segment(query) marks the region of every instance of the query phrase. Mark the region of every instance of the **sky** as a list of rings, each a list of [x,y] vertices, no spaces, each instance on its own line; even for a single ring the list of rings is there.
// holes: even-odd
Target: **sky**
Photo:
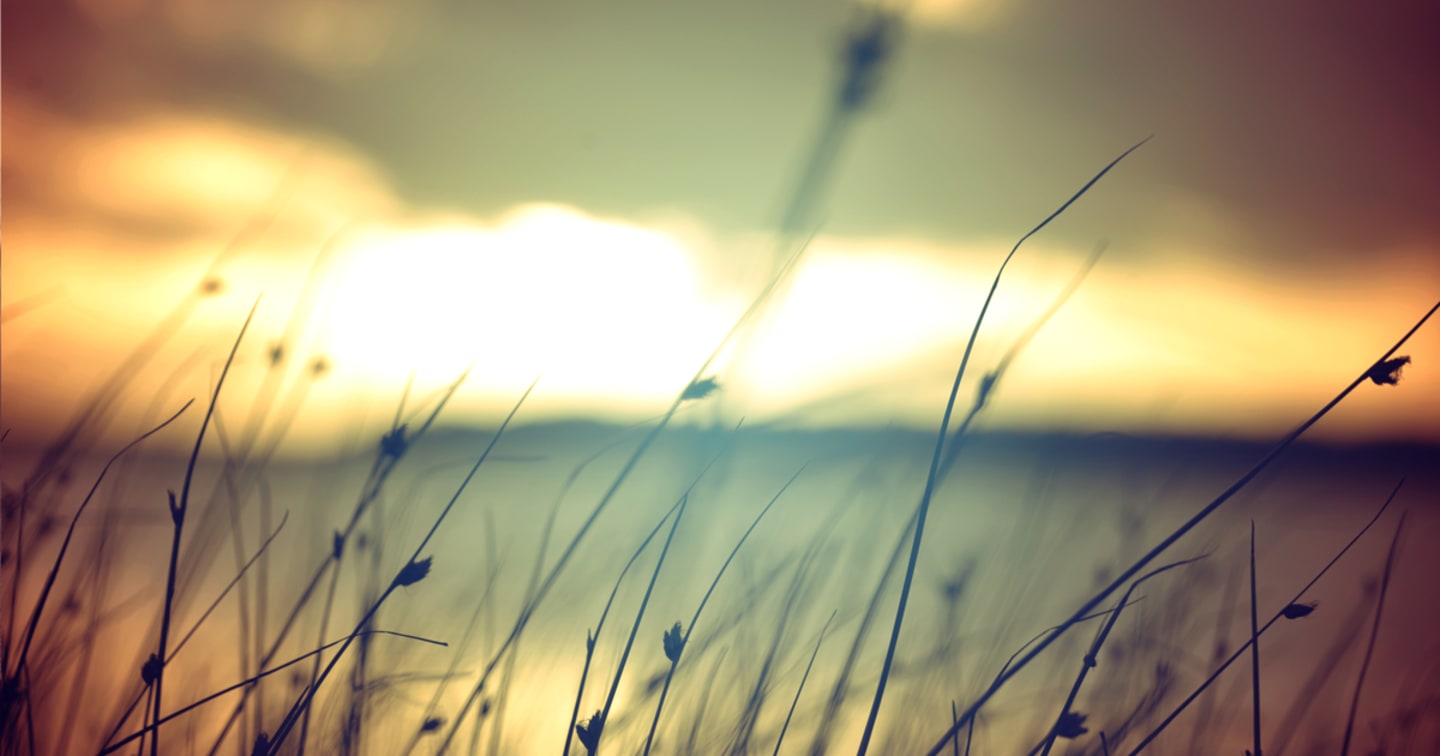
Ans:
[[[862,15],[848,2],[399,2],[395,0],[165,0],[13,0],[3,22],[3,224],[0,424],[32,439],[56,429],[154,333],[166,336],[125,389],[114,426],[128,430],[210,389],[247,312],[260,299],[226,392],[232,414],[263,398],[297,417],[287,432],[310,443],[392,418],[408,381],[412,408],[469,367],[472,373],[446,413],[455,422],[493,423],[538,376],[527,417],[635,421],[658,415],[687,383],[776,269],[779,220],[836,92],[841,41]],[[1440,298],[1440,52],[1431,42],[1440,14],[1431,4],[1198,3],[937,0],[895,4],[906,20],[873,100],[845,131],[794,273],[713,368],[723,391],[684,410],[686,419],[797,426],[935,426],[985,290],[1009,247],[1127,147],[1154,135],[1017,254],[995,294],[962,395],[1022,341],[981,423],[989,428],[1269,438],[1296,425],[1362,372]],[[1367,386],[1316,431],[1329,439],[1440,439],[1440,324],[1430,323],[1399,353],[1413,357],[1398,386]],[[1105,252],[1064,305],[1027,340],[1028,333],[1101,244]]]

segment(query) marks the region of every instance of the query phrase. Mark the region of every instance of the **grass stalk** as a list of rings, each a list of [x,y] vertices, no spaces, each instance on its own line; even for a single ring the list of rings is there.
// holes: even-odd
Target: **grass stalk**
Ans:
[[[945,453],[937,475],[942,482],[953,467],[963,446],[962,440],[975,419],[987,405],[995,390],[1016,358],[1030,343],[1048,321],[1052,319],[1074,294],[1098,262],[1108,244],[1103,240],[1095,248],[1082,266],[1042,314],[1027,326],[1006,351],[993,369],[982,378],[973,404],[945,447]],[[999,276],[997,272],[996,284]]]
[[[1402,513],[1388,551],[1380,585],[1374,620],[1366,650],[1356,682],[1348,713],[1346,727],[1340,751],[1341,756],[1348,756],[1364,683],[1372,660],[1383,616],[1385,601],[1406,519],[1406,513]]]
[[[1095,639],[1084,657],[1080,668],[1055,723],[1047,734],[1040,750],[1041,756],[1049,756],[1055,741],[1060,735],[1060,723],[1065,721],[1067,717],[1073,715],[1075,702],[1089,672],[1097,666],[1099,653],[1118,621],[1124,608],[1131,603],[1131,596],[1144,582],[1167,571],[1199,561],[1209,555],[1202,556],[1170,563],[1156,569],[1135,580],[1113,609],[1109,611],[1106,621],[1098,631]]]
[[[381,440],[362,487],[362,492],[345,526],[336,533],[342,548],[357,528],[362,516],[379,496],[390,476],[406,453],[419,439],[424,437],[440,414],[470,374],[468,369],[442,391],[435,406],[414,434],[406,435],[408,425],[395,424]],[[333,539],[330,547],[291,606],[274,639],[256,664],[262,667],[270,664],[297,623],[302,612],[310,602],[330,568],[338,569],[340,559]],[[253,691],[247,688],[233,708],[210,750],[210,756],[214,756],[245,708]]]
[[[688,506],[692,492],[688,491],[682,496],[646,589],[639,606],[603,707],[596,718],[590,720],[583,729],[576,728],[590,756],[598,752],[605,726],[609,719],[621,680],[655,585],[662,570],[676,532]]]
[[[809,244],[809,237],[800,243],[803,225],[819,198],[820,190],[839,151],[846,125],[864,108],[877,87],[883,62],[888,58],[900,17],[887,12],[873,15],[868,26],[852,36],[842,61],[846,67],[841,93],[811,152],[781,220],[778,248],[781,255],[791,246],[796,247],[772,273],[764,288],[757,294],[640,444],[587,517],[524,609],[499,649],[482,671],[440,747],[442,753],[449,747],[465,714],[475,702],[495,667],[524,630],[536,610],[593,524],[658,436],[667,426],[683,402],[692,397],[691,389],[705,380],[710,367],[766,306],[797,266]]]
[[[958,721],[958,706],[956,701],[952,699],[951,703],[952,723]],[[958,738],[952,740],[952,756],[961,756],[960,747]],[[967,754],[968,752],[968,742],[967,744]]]
[[[1250,597],[1250,652],[1252,667],[1253,756],[1262,756],[1261,676],[1260,671],[1258,612],[1257,577],[1255,551],[1255,524],[1252,518],[1250,525],[1249,559]]]
[[[169,506],[173,529],[164,605],[161,617],[158,651],[153,658],[155,662],[153,682],[154,694],[152,721],[159,723],[163,714],[163,691],[169,634],[176,591],[177,573],[184,522],[188,507],[195,469],[207,429],[214,415],[220,394],[239,347],[261,300],[257,297],[236,338],[220,374],[188,460],[180,497],[178,503],[173,492],[169,492]],[[159,733],[157,729],[150,737],[150,756],[159,756]]]
[[[1386,499],[1370,519],[1291,599],[1282,609],[1274,614],[1254,635],[1260,636],[1286,615],[1287,610],[1296,605],[1305,595],[1370,529],[1378,521],[1394,500],[1405,483],[1403,479],[1397,484]],[[1129,752],[1129,756],[1137,756],[1151,743],[1192,703],[1198,698],[1236,661],[1247,651],[1254,638],[1233,651],[1230,657],[1213,672],[1173,710],[1133,749]]]
[[[1249,484],[1299,438],[1322,419],[1367,380],[1381,383],[1376,376],[1386,363],[1440,308],[1438,300],[1395,344],[1313,415],[1292,431],[1234,483],[1184,523],[1179,526],[1076,610],[1070,619],[1036,645],[1001,677],[971,703],[960,717],[962,725],[1012,677],[1031,662],[1083,616],[1091,612],[1110,595],[1171,546],[1186,535]],[[950,738],[955,736],[959,728],[953,725],[927,753],[931,756],[936,756]]]
[[[363,632],[385,602],[398,588],[420,582],[429,572],[430,558],[420,559],[421,555],[457,502],[459,498],[494,448],[536,385],[532,383],[514,405],[484,450],[404,565],[397,572],[387,587],[373,603],[328,663],[314,685],[307,688],[297,700],[274,735],[269,741],[266,755],[276,753],[293,728],[298,718],[312,703],[316,692],[325,681],[348,649]]]
[[[1057,209],[1019,239],[1001,263],[980,309],[955,376],[938,431],[925,488],[921,498],[909,557],[889,642],[857,754],[862,756],[868,751],[897,649],[932,498],[938,482],[943,453],[960,385],[964,377],[979,333],[1004,271],[1024,242],[1044,228],[1067,209],[1127,156],[1149,141],[1148,137],[1118,155]],[[984,391],[977,398],[976,407],[983,406],[985,395]]]
[[[66,556],[78,524],[112,466],[128,452],[175,421],[193,404],[193,400],[189,400],[171,416],[133,440],[109,458],[72,517],[55,559],[48,573],[30,618],[26,624],[24,636],[16,662],[15,671],[5,670],[7,678],[24,667],[38,627]]]
[[[98,756],[105,756],[118,750],[128,744],[147,735],[159,727],[227,694],[251,687],[261,680],[320,654],[347,641],[349,636],[327,643],[276,666],[265,670],[199,699],[170,713],[157,722],[147,724],[141,729],[118,740],[112,737],[100,751]],[[391,636],[443,647],[449,645],[443,642],[415,635],[383,630],[365,630],[363,634]]]
[[[816,533],[812,538],[798,562],[793,575],[781,602],[780,616],[774,621],[770,639],[759,665],[759,670],[739,718],[730,752],[734,756],[750,753],[750,745],[765,705],[773,689],[773,679],[780,655],[793,618],[802,603],[802,598],[824,540],[821,533]]]
[[[810,753],[823,753],[828,747],[830,738],[834,731],[834,724],[849,693],[850,681],[864,644],[879,612],[881,599],[885,589],[898,566],[907,539],[911,534],[916,522],[917,513],[912,515],[905,528],[897,539],[875,588],[869,598],[854,637],[826,703],[810,748]]]
[[[544,599],[585,535],[662,431],[666,428],[683,402],[692,397],[691,390],[705,380],[710,367],[768,303],[797,266],[809,244],[809,238],[798,243],[809,209],[815,205],[825,178],[839,151],[844,128],[867,104],[878,83],[882,64],[888,56],[900,18],[889,13],[876,13],[869,26],[853,35],[843,61],[847,69],[840,96],[813,149],[782,218],[778,248],[782,254],[791,246],[796,247],[772,273],[766,284],[737,319],[631,456],[561,554],[557,562],[521,613],[501,647],[486,665],[441,745],[440,752],[448,749],[466,712],[473,706],[494,668],[527,626],[530,618]]]
[[[664,525],[673,515],[685,499],[683,495],[660,519],[634,551],[618,576],[607,599],[593,632],[587,631],[585,661],[583,665],[570,719],[565,731],[565,745],[562,751],[563,756],[568,756],[571,743],[574,737],[578,716],[594,654],[594,650],[611,608],[626,575]]]
[[[686,742],[686,746],[681,752],[687,754],[692,754],[696,752],[696,742],[707,712],[710,696],[715,686],[702,686],[700,697],[695,712],[691,721],[691,725]],[[730,646],[722,646],[718,651],[711,676],[712,680],[717,678],[729,651]]]
[[[460,713],[449,729],[439,749],[441,753],[448,750],[464,717],[475,703],[493,671],[528,625],[529,621],[567,566],[580,544],[621,487],[684,403],[693,398],[693,389],[704,382],[710,367],[772,296],[797,263],[805,247],[801,246],[771,278],[721,339],[687,384],[632,453],[571,539],[530,600],[522,610],[498,649],[485,666],[462,706]]]
[[[684,650],[689,644],[690,638],[707,603],[730,565],[746,541],[773,506],[804,470],[803,465],[761,510],[738,540],[717,572],[691,618],[672,655],[669,645],[665,649],[670,661],[642,753],[647,756],[651,750],[655,733],[675,674]]]
[[[241,568],[236,575],[216,597],[169,652],[166,663],[174,659],[214,611],[243,578],[248,570],[265,554],[288,520],[288,511],[280,523],[262,543],[257,551]],[[147,685],[138,691],[110,731],[104,743],[108,744],[114,739],[142,700],[152,689]]]
[[[1228,643],[1227,636],[1239,598],[1242,576],[1239,568],[1232,570],[1227,577],[1216,619],[1214,634],[1214,643],[1209,664],[1218,665],[1225,661]],[[1199,753],[1203,751],[1202,736],[1211,730],[1211,724],[1217,712],[1218,696],[1209,696],[1204,699],[1196,716],[1196,723],[1192,730],[1189,753]]]
[[[826,633],[837,612],[833,611],[830,616],[822,627],[801,678],[789,709],[778,734],[774,750],[772,756],[778,756],[785,735],[791,722],[809,675],[816,659]]]
[[[1332,678],[1342,670],[1342,661],[1355,646],[1357,640],[1361,635],[1372,608],[1368,600],[1357,603],[1341,624],[1333,639],[1323,654],[1317,656],[1309,676],[1297,690],[1318,692],[1324,689]],[[1317,701],[1318,695],[1307,695],[1294,702],[1279,725],[1267,739],[1272,753],[1287,753],[1290,742],[1300,732],[1309,712]]]

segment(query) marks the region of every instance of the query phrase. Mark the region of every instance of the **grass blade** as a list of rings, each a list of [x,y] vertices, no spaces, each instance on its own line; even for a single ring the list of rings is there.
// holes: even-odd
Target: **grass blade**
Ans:
[[[862,756],[868,751],[896,652],[917,564],[930,505],[939,477],[940,465],[959,388],[964,377],[976,340],[1005,269],[1023,243],[1041,230],[1067,209],[1121,161],[1151,139],[1147,137],[1117,156],[1057,209],[1019,239],[1001,263],[977,317],[965,349],[948,398],[935,444],[926,485],[920,501],[915,529],[908,562],[889,642],[857,755]]]
[[[1357,715],[1363,687],[1373,656],[1383,615],[1386,596],[1392,575],[1401,535],[1404,528],[1406,516],[1402,513],[1390,545],[1380,585],[1380,591],[1375,613],[1374,621],[1359,675],[1357,679],[1348,715],[1340,756],[1348,756],[1349,750],[1353,735],[1354,723]]]

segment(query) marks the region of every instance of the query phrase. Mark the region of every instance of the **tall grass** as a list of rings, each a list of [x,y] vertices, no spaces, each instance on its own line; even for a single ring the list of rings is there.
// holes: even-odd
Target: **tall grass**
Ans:
[[[564,606],[543,615],[537,605],[546,581],[573,602],[575,588],[609,579],[611,603],[638,589],[624,564],[607,576],[588,568],[606,547],[574,536],[567,547],[587,572],[560,580],[557,562],[546,563],[543,550],[532,553],[537,569],[512,610],[519,619],[485,646],[472,643],[446,646],[449,620],[429,631],[382,610],[399,591],[410,605],[435,602],[434,617],[452,617],[460,607],[449,602],[435,575],[487,565],[472,578],[487,588],[475,595],[474,612],[499,610],[492,586],[507,584],[492,539],[481,561],[454,551],[454,544],[467,541],[445,524],[473,498],[465,493],[505,447],[511,424],[523,408],[523,395],[469,466],[469,470],[394,566],[381,591],[358,604],[339,600],[336,586],[347,580],[361,587],[369,566],[345,560],[347,551],[373,549],[378,536],[365,529],[366,512],[399,510],[378,508],[390,479],[429,432],[438,408],[412,431],[396,417],[361,482],[359,503],[326,537],[318,571],[289,571],[293,603],[269,622],[252,622],[243,644],[264,652],[233,668],[241,677],[203,689],[188,680],[204,665],[190,641],[222,615],[234,616],[241,583],[256,585],[255,566],[263,562],[292,565],[313,539],[287,537],[288,511],[205,601],[204,611],[180,618],[181,543],[190,531],[172,528],[150,661],[135,672],[134,683],[98,738],[72,729],[61,739],[53,728],[64,702],[91,699],[58,686],[63,677],[36,676],[34,669],[65,670],[76,644],[96,632],[70,623],[66,611],[55,612],[57,598],[89,586],[72,567],[76,540],[98,499],[113,507],[103,481],[119,459],[136,452],[144,441],[169,430],[179,413],[137,437],[111,457],[71,514],[68,527],[47,536],[31,525],[24,541],[26,559],[50,558],[49,568],[20,571],[36,582],[34,590],[11,584],[6,593],[28,602],[28,616],[5,641],[5,753],[41,753],[61,741],[74,753],[114,753],[138,746],[153,752],[227,752],[234,749],[267,754],[310,751],[383,752],[400,739],[413,751],[455,752],[468,736],[472,751],[509,752],[529,744],[499,736],[494,705],[480,701],[480,717],[465,716],[468,701],[509,686],[518,692],[536,690],[529,677],[547,663],[564,670],[568,664],[546,639],[523,654],[516,650],[517,625],[539,621],[544,635],[561,628],[583,629],[586,620]],[[869,631],[892,592],[902,564],[922,564],[903,560],[921,519],[919,509],[895,531],[895,549],[876,550],[872,533],[886,522],[884,509],[866,513],[839,502],[821,511],[786,510],[780,520],[768,520],[783,494],[798,486],[820,484],[847,469],[821,456],[810,461],[811,477],[792,472],[729,538],[729,544],[705,575],[704,548],[723,532],[721,510],[701,507],[694,528],[679,529],[678,514],[691,507],[694,482],[657,524],[671,522],[662,559],[655,562],[636,613],[617,649],[601,621],[586,638],[584,662],[570,671],[582,680],[591,668],[608,671],[603,702],[592,719],[576,721],[584,696],[551,702],[572,719],[568,727],[590,751],[782,753],[798,738],[809,752],[824,753],[862,745],[864,734],[855,715],[864,702],[863,685],[882,685],[883,676],[944,679],[952,660],[983,668],[984,656],[973,640],[976,623],[997,617],[995,605],[957,602],[963,587],[941,586],[938,635],[928,639],[918,634],[894,646],[910,652],[879,657]],[[1094,605],[1019,648],[979,693],[912,686],[895,714],[875,721],[891,723],[884,750],[908,751],[927,723],[960,737],[941,739],[944,751],[994,752],[997,732],[977,716],[983,707],[993,715],[1014,719],[1013,709],[992,709],[994,696],[1046,643],[1066,647],[1057,634],[1085,620],[1103,620],[1096,638],[1079,657],[1079,671],[1067,693],[1029,704],[1043,723],[1032,734],[1036,752],[1048,753],[1064,740],[1111,752],[1139,753],[1212,685],[1230,664],[1280,619],[1306,617],[1315,607],[1301,602],[1319,575],[1263,625],[1257,620],[1245,643],[1178,707],[1162,706],[1163,688],[1119,721],[1100,703],[1081,704],[1082,687],[1088,678],[1101,677],[1103,696],[1112,696],[1116,678],[1134,673],[1127,662],[1100,663],[1128,622],[1142,642],[1149,619],[1131,620],[1132,606],[1185,614],[1201,583],[1191,581],[1184,589],[1151,589],[1150,578],[1195,560],[1185,559],[1127,577],[1128,590],[1106,611]],[[445,648],[448,670],[436,678],[426,675],[422,666],[406,672],[404,646]],[[432,703],[412,714],[390,702],[396,686],[437,692]],[[178,527],[201,507],[226,508],[225,498],[200,499],[181,493],[171,503]],[[1357,713],[1362,707],[1365,673],[1373,663],[1380,608],[1350,705]],[[337,639],[320,636],[308,648],[295,646],[303,627],[322,630],[342,620],[346,629]],[[540,548],[563,518],[559,501],[537,520]],[[836,564],[863,579],[839,590],[823,587],[838,572]],[[200,453],[193,450],[181,467],[192,482],[203,478]],[[439,694],[445,684],[468,677],[466,700]],[[701,597],[685,623],[670,619],[688,595]],[[384,641],[364,662],[352,653],[362,638]],[[1294,717],[1287,714],[1273,739],[1284,744],[1295,737]],[[836,630],[851,638],[823,657],[822,641]],[[576,490],[580,470],[602,457],[592,454],[563,483],[563,491]],[[514,655],[506,678],[486,680],[507,653]],[[1392,553],[1380,586],[1383,595],[1397,573]],[[703,613],[716,597],[722,599],[712,624],[702,624]],[[1361,739],[1358,715],[1352,715],[1345,738]],[[721,579],[734,568],[743,574],[727,593]],[[719,431],[727,446],[740,441],[742,430]],[[580,527],[601,528],[604,522],[591,510]],[[711,482],[719,491],[748,482],[721,478]],[[709,670],[705,677],[677,674],[682,666]],[[635,518],[623,511],[608,521],[616,527]],[[212,412],[224,396],[220,382],[211,397]],[[1251,610],[1257,613],[1263,592],[1252,589]],[[618,470],[639,465],[633,449]],[[967,567],[955,581],[980,581]],[[16,554],[22,534],[6,531]],[[440,408],[460,384],[451,384],[438,403]],[[338,687],[326,684],[341,679],[365,682]],[[963,455],[952,474],[965,479]],[[511,723],[513,732],[527,733],[522,719]],[[632,564],[651,540],[640,539]],[[1058,656],[1047,675],[1070,661]],[[627,508],[643,501],[649,493],[627,500]],[[1134,732],[1151,733],[1134,746]],[[399,544],[403,528],[386,537]],[[392,528],[392,515],[374,527]],[[1120,644],[1123,653],[1138,654],[1132,645]],[[53,549],[42,548],[46,537],[56,539]],[[244,730],[232,724],[247,720],[255,724]],[[1177,662],[1163,654],[1155,658],[1167,665]],[[385,627],[386,615],[403,625]],[[1383,368],[1394,349],[1376,361]],[[342,580],[341,568],[348,563],[352,571]],[[650,620],[657,610],[667,623]],[[910,664],[886,663],[908,657]],[[487,746],[481,732],[493,734]]]
[[[338,236],[320,257],[278,340],[263,348],[244,340],[254,307],[226,356],[197,429],[177,427],[190,402],[109,454],[84,496],[71,495],[67,471],[85,471],[122,399],[170,408],[180,377],[148,397],[133,397],[135,377],[220,285],[218,261],[20,474],[10,462],[16,438],[0,431],[6,461],[0,628],[0,756],[57,753],[538,753],[573,750],[654,753],[1009,752],[1141,753],[1203,698],[1191,739],[1197,750],[1234,744],[1226,717],[1248,710],[1212,689],[1247,649],[1252,660],[1250,749],[1260,756],[1262,681],[1270,702],[1286,689],[1284,643],[1268,644],[1262,669],[1258,642],[1281,618],[1323,627],[1342,613],[1302,601],[1399,496],[1398,485],[1372,519],[1263,626],[1258,620],[1282,570],[1249,540],[1250,620],[1243,645],[1224,656],[1236,591],[1216,588],[1211,563],[1242,564],[1214,541],[1233,535],[1215,514],[1295,448],[1303,435],[1364,384],[1393,385],[1410,359],[1397,353],[1440,307],[1439,302],[1334,398],[1222,484],[1221,493],[1179,523],[1126,520],[1119,544],[1076,553],[1065,548],[1098,535],[1110,510],[1086,514],[1087,531],[1013,518],[1015,555],[979,535],[984,505],[1008,516],[1017,497],[983,484],[985,442],[972,428],[1020,350],[1078,286],[1084,271],[978,381],[968,413],[952,422],[990,306],[1018,249],[1089,192],[1148,137],[1113,159],[1003,256],[968,337],[932,439],[870,433],[857,448],[740,427],[703,432],[685,426],[686,412],[727,392],[718,365],[742,346],[798,269],[821,197],[850,130],[871,101],[898,36],[898,17],[880,10],[862,20],[844,45],[839,86],[780,220],[776,263],[764,285],[658,416],[600,443],[569,426],[546,429],[524,417],[533,382],[494,429],[443,432],[450,403],[466,386],[468,370],[414,408],[407,384],[388,428],[369,439],[333,498],[298,495],[281,448],[327,364],[292,360]],[[1396,563],[1403,516],[1388,551],[1344,729],[1310,738],[1348,749],[1364,736],[1360,711],[1382,712],[1365,683],[1375,663],[1386,597],[1404,573]],[[1429,726],[1440,747],[1440,674],[1431,675],[1390,706],[1407,744],[1421,743]],[[242,353],[267,372],[253,396],[233,396],[226,382]],[[126,468],[157,435],[193,433],[189,454],[177,459],[156,453]],[[1296,696],[1311,696],[1354,645],[1345,633]],[[1280,717],[1270,748],[1286,746],[1316,701],[1306,698]],[[156,481],[178,477],[164,540],[147,529],[158,516]],[[613,607],[635,607],[619,634],[603,632]],[[649,576],[631,575],[669,523]],[[1213,635],[1219,651],[1198,661],[1190,651]],[[940,559],[959,566],[926,592]],[[1199,684],[1176,704],[1182,670]],[[1069,631],[1099,621],[1088,645]],[[1159,562],[1183,540],[1193,555]],[[939,620],[930,628],[905,618],[927,612]],[[164,576],[147,584],[137,563]],[[1043,599],[1017,585],[1053,588]],[[873,635],[893,616],[883,644]]]

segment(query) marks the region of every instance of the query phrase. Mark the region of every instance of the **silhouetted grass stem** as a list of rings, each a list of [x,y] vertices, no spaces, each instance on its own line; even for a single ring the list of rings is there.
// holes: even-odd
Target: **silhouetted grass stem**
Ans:
[[[1438,300],[1393,346],[1318,411],[1289,434],[1238,480],[1129,567],[1104,588],[1087,601],[1057,630],[1039,643],[988,688],[962,713],[959,724],[950,728],[927,753],[931,756],[936,756],[948,741],[979,707],[992,698],[1002,685],[1047,648],[1072,625],[1085,615],[1091,612],[1112,593],[1131,579],[1142,569],[1195,527],[1251,482],[1302,435],[1317,423],[1369,378],[1375,364],[1379,364],[1388,359],[1412,337],[1440,308]]]

